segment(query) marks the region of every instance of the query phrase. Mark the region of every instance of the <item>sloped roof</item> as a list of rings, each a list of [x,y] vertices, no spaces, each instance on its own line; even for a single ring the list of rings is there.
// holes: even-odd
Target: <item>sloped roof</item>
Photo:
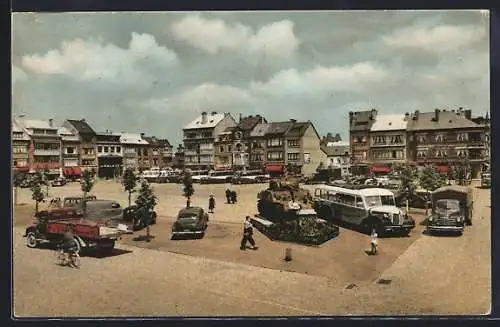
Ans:
[[[297,123],[293,123],[286,133],[286,136],[293,137],[299,137],[303,136],[307,129],[311,124],[310,122],[295,122]]]
[[[378,114],[375,119],[375,120],[370,129],[371,132],[381,131],[404,130],[406,130],[407,126],[407,122],[404,114],[381,114],[383,115]]]
[[[64,127],[59,127],[57,134],[61,136],[63,141],[77,141],[79,140],[78,136],[72,133],[68,128]]]
[[[26,129],[40,129],[57,130],[57,127],[52,126],[51,128],[49,121],[41,120],[35,120],[23,119],[18,121],[18,124]]]
[[[354,112],[353,114],[353,118],[352,123],[350,126],[350,131],[369,131],[373,122],[374,121],[370,119],[373,115],[373,118],[375,118],[377,114],[375,110],[373,113],[372,110],[362,111]]]
[[[74,135],[70,130],[64,127],[59,127],[58,132],[59,135]]]
[[[149,144],[146,140],[142,138],[140,134],[132,133],[118,133],[116,134],[120,136],[120,143],[127,144],[143,145],[147,145]]]
[[[465,128],[477,128],[482,126],[466,118],[463,113],[447,111],[440,111],[438,114],[438,120],[434,121],[435,116],[435,112],[422,112],[418,113],[418,119],[415,114],[416,113],[411,114],[408,122],[407,131],[432,130],[450,129]]]
[[[195,119],[183,128],[185,129],[193,129],[208,128],[212,128],[216,126],[219,122],[223,120],[226,115],[225,113],[207,113],[206,120],[204,124],[202,121],[202,115],[200,115]]]
[[[14,121],[12,121],[12,132],[23,132],[23,129]]]
[[[266,121],[265,120],[262,116],[258,115],[254,116],[250,116],[242,118],[240,122],[238,123],[237,127],[241,130],[246,131],[250,131],[258,124],[262,121]]]
[[[172,147],[167,139],[159,139],[154,136],[150,137],[146,137],[146,136],[142,138],[151,145],[159,147]]]
[[[345,155],[346,151],[348,153],[350,153],[350,149],[349,145],[344,145],[340,146],[322,146],[322,149],[329,157],[334,156],[341,156]]]
[[[263,123],[261,124],[257,124],[250,133],[250,136],[253,137],[263,137],[267,132],[267,131],[271,124],[267,123]]]
[[[273,122],[268,125],[270,125],[265,134],[268,135],[283,135],[291,128],[294,123],[290,121],[286,122]]]
[[[74,120],[68,119],[67,121],[81,134],[90,134],[95,135],[96,133],[85,120]]]
[[[335,142],[329,142],[325,145],[329,147],[340,146],[345,146],[349,147],[350,146],[349,142],[339,141]]]

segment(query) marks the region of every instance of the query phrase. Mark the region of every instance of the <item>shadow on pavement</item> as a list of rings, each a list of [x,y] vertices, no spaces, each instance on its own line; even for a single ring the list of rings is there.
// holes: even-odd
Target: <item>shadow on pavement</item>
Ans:
[[[145,235],[142,235],[135,237],[131,240],[138,242],[142,241],[149,242],[155,238],[155,236],[154,235],[150,235],[149,237]]]

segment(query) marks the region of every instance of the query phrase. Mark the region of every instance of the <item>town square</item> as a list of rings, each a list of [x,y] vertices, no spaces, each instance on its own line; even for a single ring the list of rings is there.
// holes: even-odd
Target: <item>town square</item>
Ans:
[[[43,317],[250,317],[316,316],[485,315],[491,311],[491,122],[489,105],[488,16],[486,11],[439,12],[377,11],[347,12],[231,12],[153,13],[15,14],[13,20],[13,101],[11,129],[12,153],[12,310],[14,318]],[[370,32],[360,27],[384,21]],[[38,37],[25,37],[34,26]]]

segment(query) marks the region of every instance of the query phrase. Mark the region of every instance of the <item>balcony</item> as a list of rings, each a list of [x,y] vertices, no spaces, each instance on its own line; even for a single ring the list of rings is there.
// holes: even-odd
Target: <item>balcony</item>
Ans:
[[[34,155],[37,156],[58,156],[60,155],[60,151],[59,149],[45,150],[36,149],[35,151],[34,149]]]
[[[196,150],[185,150],[185,156],[197,156],[198,154]]]

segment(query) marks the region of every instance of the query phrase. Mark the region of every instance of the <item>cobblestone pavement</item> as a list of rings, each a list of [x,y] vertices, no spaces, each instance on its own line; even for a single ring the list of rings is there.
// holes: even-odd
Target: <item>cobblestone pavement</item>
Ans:
[[[261,248],[257,251],[240,252],[238,248],[242,217],[254,212],[257,191],[266,185],[250,185],[238,186],[240,202],[236,205],[224,205],[222,199],[224,186],[197,185],[194,204],[206,205],[209,193],[214,193],[218,201],[207,236],[202,240],[171,241],[169,237],[171,220],[186,200],[180,196],[181,185],[162,184],[154,187],[160,197],[158,224],[151,229],[156,238],[148,245],[126,238],[120,242],[113,256],[102,258],[87,256],[82,258],[82,269],[75,270],[54,265],[54,252],[46,249],[27,249],[21,236],[25,226],[30,220],[31,205],[18,206],[15,217],[14,240],[14,306],[17,316],[123,316],[186,315],[190,316],[233,315],[300,315],[377,314],[470,314],[488,312],[490,305],[490,286],[491,274],[489,190],[476,189],[474,226],[468,227],[463,237],[435,237],[422,235],[422,227],[418,227],[409,238],[382,239],[380,256],[368,257],[362,251],[368,245],[367,236],[343,229],[340,237],[315,248],[272,242],[260,234],[255,237]],[[125,205],[128,197],[117,183],[99,182],[92,193],[101,198],[116,199]],[[49,193],[61,196],[79,193],[77,184],[64,187],[51,189]],[[281,258],[285,247],[293,247],[294,260],[287,265]],[[18,193],[18,203],[30,203],[28,189]],[[389,285],[376,284],[379,278],[391,280]],[[350,289],[346,289],[347,284],[356,284]]]

